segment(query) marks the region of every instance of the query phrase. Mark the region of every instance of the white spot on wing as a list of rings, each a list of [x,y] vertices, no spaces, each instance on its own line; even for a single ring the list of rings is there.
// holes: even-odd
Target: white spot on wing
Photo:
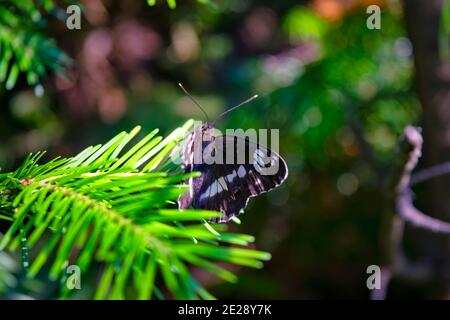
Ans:
[[[208,187],[204,193],[200,195],[200,200],[202,200],[208,197],[212,197],[221,192],[224,190],[228,190],[228,188],[225,180],[224,177],[222,177],[217,180],[216,180]]]
[[[271,158],[271,166],[273,166],[277,163],[278,159],[278,158],[274,156],[272,157]]]
[[[231,174],[227,175],[227,179],[231,184],[236,176],[237,175],[235,170],[233,170],[233,172]]]
[[[254,157],[263,158],[267,157],[267,155],[264,151],[260,149],[256,149],[255,154],[254,152]]]
[[[211,184],[210,188],[211,188],[210,196],[213,197],[217,192],[218,194],[218,186],[217,181],[215,181]]]
[[[240,178],[243,178],[245,176],[246,172],[245,168],[243,168],[245,167],[241,165],[239,168],[237,173]]]
[[[227,184],[224,178],[225,177],[222,177],[218,179],[219,185],[221,186],[222,190],[228,190]]]

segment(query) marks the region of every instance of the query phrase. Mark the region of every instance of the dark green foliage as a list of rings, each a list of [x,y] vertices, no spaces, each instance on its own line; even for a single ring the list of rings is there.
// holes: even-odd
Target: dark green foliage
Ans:
[[[0,82],[5,82],[6,89],[12,89],[15,85],[20,73],[25,73],[28,85],[37,85],[48,70],[62,73],[65,67],[71,65],[71,59],[64,54],[56,45],[52,39],[42,33],[42,30],[46,23],[44,15],[61,13],[65,14],[65,12],[55,6],[53,1],[49,0],[31,1],[33,0],[23,0],[19,1],[0,1]]]

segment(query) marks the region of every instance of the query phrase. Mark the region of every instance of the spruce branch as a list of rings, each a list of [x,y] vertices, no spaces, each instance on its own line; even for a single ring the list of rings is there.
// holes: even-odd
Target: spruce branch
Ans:
[[[28,276],[35,277],[46,265],[50,265],[49,278],[55,280],[62,277],[68,265],[78,265],[84,274],[92,267],[93,261],[101,262],[104,266],[95,295],[97,299],[113,299],[132,298],[147,299],[166,291],[176,298],[209,298],[213,297],[191,276],[189,267],[193,265],[213,273],[227,281],[236,282],[236,276],[213,262],[217,261],[257,268],[262,268],[262,261],[270,259],[268,253],[235,246],[246,246],[255,239],[251,236],[226,232],[226,227],[221,225],[210,225],[206,221],[221,214],[216,212],[192,209],[180,211],[174,205],[179,195],[188,190],[182,181],[199,173],[183,174],[177,166],[171,166],[168,157],[193,125],[192,119],[163,139],[154,130],[133,146],[128,145],[141,129],[137,127],[130,132],[122,132],[105,144],[89,147],[73,158],[55,159],[44,164],[38,164],[43,152],[28,156],[22,165],[13,172],[0,174],[0,188],[4,193],[0,206],[4,210],[0,222],[10,225],[0,241],[0,249],[18,250],[26,242],[31,254],[39,242],[42,247],[34,258],[30,258]],[[162,279],[165,289],[157,288],[155,282],[158,277]],[[124,294],[130,286],[134,288],[132,296]]]

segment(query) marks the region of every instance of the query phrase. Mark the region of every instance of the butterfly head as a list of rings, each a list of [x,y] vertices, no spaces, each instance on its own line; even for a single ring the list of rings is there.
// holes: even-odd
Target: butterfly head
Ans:
[[[194,132],[195,132],[197,137],[200,138],[200,137],[205,141],[211,141],[215,136],[219,135],[218,130],[214,127],[212,123],[208,122],[203,122],[196,128],[194,128]]]
[[[209,130],[214,129],[214,127],[211,122],[204,122],[201,127],[202,131],[206,131]]]

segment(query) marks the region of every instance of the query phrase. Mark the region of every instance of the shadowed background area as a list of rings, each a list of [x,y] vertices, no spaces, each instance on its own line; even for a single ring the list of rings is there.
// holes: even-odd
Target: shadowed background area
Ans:
[[[366,267],[383,264],[383,221],[388,173],[394,162],[397,143],[404,127],[409,124],[421,124],[421,101],[414,85],[415,57],[411,36],[419,27],[408,27],[404,4],[399,1],[352,0],[274,1],[263,0],[179,1],[175,9],[169,9],[163,0],[152,7],[143,0],[123,1],[84,0],[82,30],[69,30],[59,21],[50,19],[47,31],[74,62],[66,77],[50,73],[39,86],[30,88],[20,76],[13,90],[0,89],[0,167],[4,170],[13,169],[29,151],[48,150],[47,158],[74,155],[88,145],[102,143],[120,131],[142,125],[145,132],[159,127],[166,134],[189,118],[203,119],[202,113],[176,85],[181,81],[212,119],[230,107],[255,94],[260,95],[258,99],[226,116],[216,124],[219,129],[231,128],[280,129],[280,151],[289,166],[289,177],[283,186],[251,201],[241,218],[242,224],[230,228],[256,236],[255,248],[270,252],[273,258],[260,270],[238,269],[239,283],[228,284],[203,271],[194,270],[194,276],[220,298],[308,298],[368,298]],[[433,277],[420,281],[398,278],[391,283],[388,298],[448,298],[447,286]],[[405,239],[406,254],[413,260],[433,260],[449,250],[430,253],[435,244],[426,233],[410,229]],[[381,7],[381,30],[368,30],[366,7],[374,4]],[[433,202],[431,195],[418,186],[418,203],[422,205]],[[449,101],[448,62],[443,70],[447,92],[438,99]],[[440,27],[434,34],[448,40],[448,36]],[[447,249],[449,240],[439,239],[440,244]],[[42,297],[51,297],[51,293],[37,290]],[[442,268],[441,275],[448,278],[448,269]]]

